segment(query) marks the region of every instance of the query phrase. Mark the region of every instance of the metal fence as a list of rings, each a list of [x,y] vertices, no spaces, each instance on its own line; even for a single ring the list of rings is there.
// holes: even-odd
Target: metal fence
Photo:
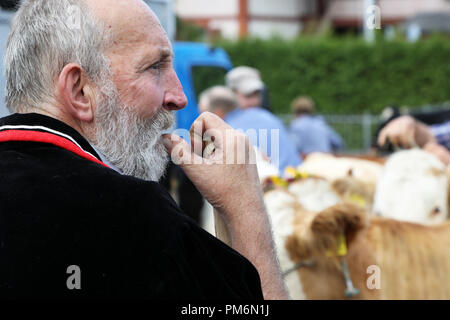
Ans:
[[[322,115],[326,121],[342,138],[345,142],[345,149],[342,153],[357,154],[362,154],[368,152],[371,146],[373,138],[380,121],[380,116],[377,116],[369,114],[365,114],[361,115]],[[293,115],[287,114],[282,115],[278,115],[286,125],[289,125]]]
[[[364,154],[368,152],[372,145],[378,127],[382,121],[390,116],[383,113],[380,115],[365,114],[359,115],[322,115],[326,121],[343,139],[345,141],[346,147],[343,153],[354,154]],[[420,113],[431,113],[450,110],[450,101],[441,104],[433,105],[426,105],[410,109],[403,107],[399,110],[401,114]],[[294,117],[290,114],[282,114],[277,116],[288,126]]]
[[[372,141],[374,138],[375,133],[380,122],[380,118],[381,117],[369,114],[365,114],[361,115],[325,115],[324,117],[328,124],[342,137],[345,142],[346,146],[344,153],[360,154],[367,153],[372,145]]]

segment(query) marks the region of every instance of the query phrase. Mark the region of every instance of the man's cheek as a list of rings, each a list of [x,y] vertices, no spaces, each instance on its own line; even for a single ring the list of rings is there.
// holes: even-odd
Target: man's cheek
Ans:
[[[141,89],[134,98],[135,104],[133,104],[139,108],[138,113],[139,111],[140,115],[148,119],[152,118],[160,109],[163,105],[163,97],[158,95],[158,93],[153,94],[151,93],[155,91]]]

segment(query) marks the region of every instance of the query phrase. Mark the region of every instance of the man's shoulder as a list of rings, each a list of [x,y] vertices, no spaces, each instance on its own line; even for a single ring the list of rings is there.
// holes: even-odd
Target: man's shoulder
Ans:
[[[263,126],[276,127],[283,127],[284,129],[284,126],[280,119],[275,115],[268,111],[264,109],[259,107],[254,107],[256,108],[252,108],[248,109],[243,112],[241,117],[251,121],[259,123],[263,125]]]
[[[310,130],[320,129],[329,127],[328,126],[326,122],[325,122],[323,118],[319,117],[305,116],[301,116],[301,117],[294,119],[291,123],[291,127],[295,127],[299,129],[302,129],[307,128]]]
[[[0,172],[3,183],[0,187],[0,191],[8,185],[9,193],[16,193],[18,197],[30,200],[48,199],[52,194],[56,197],[64,197],[67,202],[83,199],[88,203],[98,206],[117,203],[133,203],[135,207],[142,203],[149,202],[161,196],[165,197],[164,188],[155,182],[138,179],[131,176],[123,175],[103,165],[81,157],[69,151],[48,144],[29,142],[9,142],[1,145],[2,162],[0,164]],[[36,190],[33,194],[20,192],[23,188]]]
[[[119,173],[105,166],[80,157],[71,152],[45,144],[35,144],[23,151],[18,148],[8,148],[8,152],[0,150],[3,160],[0,164],[0,202],[5,210],[1,214],[14,216],[17,211],[50,224],[58,224],[60,228],[73,230],[72,225],[82,225],[89,221],[89,225],[104,233],[109,229],[116,229],[125,234],[127,230],[135,230],[136,235],[153,234],[156,239],[157,230],[165,230],[165,234],[158,233],[160,243],[185,225],[192,223],[182,212],[165,188],[157,182],[147,181]],[[17,223],[27,225],[32,222],[26,219]]]

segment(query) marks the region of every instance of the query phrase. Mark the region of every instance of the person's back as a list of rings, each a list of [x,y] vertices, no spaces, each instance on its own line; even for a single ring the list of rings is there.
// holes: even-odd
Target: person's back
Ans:
[[[290,125],[290,133],[296,147],[297,152],[304,155],[313,152],[332,152],[340,150],[344,147],[344,143],[342,139],[326,122],[322,116],[314,116],[315,108],[315,104],[311,97],[305,96],[299,96],[291,102],[291,110],[295,116]]]
[[[328,126],[322,118],[308,115],[304,115],[295,119],[291,123],[290,128],[291,136],[295,143],[297,152],[304,154],[307,154],[313,152],[331,152],[337,149],[341,146],[340,137],[336,135],[332,129]]]

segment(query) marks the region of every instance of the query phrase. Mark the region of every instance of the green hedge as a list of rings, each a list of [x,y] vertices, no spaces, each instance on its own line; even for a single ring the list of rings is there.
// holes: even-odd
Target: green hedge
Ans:
[[[248,65],[259,69],[270,90],[270,98],[273,111],[277,113],[287,113],[293,98],[300,94],[311,95],[316,102],[319,112],[331,114],[378,113],[387,105],[407,106],[411,107],[439,103],[450,100],[450,39],[432,37],[415,43],[408,43],[404,41],[381,41],[371,45],[358,38],[341,38],[301,39],[290,41],[275,39],[268,41],[253,39],[246,39],[235,42],[223,41],[216,43],[227,51],[234,65]]]

